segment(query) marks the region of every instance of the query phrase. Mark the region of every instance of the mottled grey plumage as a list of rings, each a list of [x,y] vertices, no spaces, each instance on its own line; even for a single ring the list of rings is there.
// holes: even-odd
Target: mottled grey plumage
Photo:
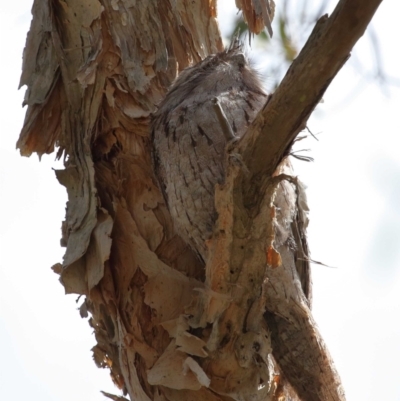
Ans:
[[[214,203],[215,184],[225,181],[225,148],[231,131],[238,137],[244,136],[248,126],[265,103],[267,98],[257,75],[246,59],[241,45],[235,41],[226,51],[208,57],[198,64],[183,71],[176,80],[154,116],[152,124],[153,156],[155,171],[169,208],[176,230],[187,243],[206,261],[207,249],[205,242],[211,235],[216,218]],[[282,257],[283,267],[271,270],[269,293],[266,317],[272,333],[273,354],[285,375],[304,400],[317,400],[320,384],[311,371],[318,370],[318,360],[324,357],[316,341],[314,326],[309,310],[311,294],[311,285],[305,229],[307,224],[307,207],[302,186],[284,180],[278,187],[274,202],[276,209],[276,236],[275,245]],[[290,163],[286,160],[280,165],[278,173],[291,174]],[[228,129],[216,107],[218,103],[232,131]],[[316,343],[309,347],[311,341]]]
[[[226,51],[208,57],[201,62],[181,72],[154,116],[153,125],[154,160],[156,173],[165,196],[177,231],[186,242],[206,260],[206,250],[205,241],[211,236],[214,223],[216,218],[214,204],[214,188],[216,183],[222,183],[224,179],[224,156],[227,139],[215,108],[216,97],[235,135],[240,138],[267,99],[257,74],[250,66],[243,52],[242,46],[235,41]]]

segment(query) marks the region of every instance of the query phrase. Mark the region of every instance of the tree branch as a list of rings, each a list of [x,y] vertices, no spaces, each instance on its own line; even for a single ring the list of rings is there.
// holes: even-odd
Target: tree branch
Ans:
[[[350,51],[358,40],[364,33],[369,23],[382,0],[372,0],[366,2],[362,0],[341,0],[330,17],[326,15],[320,18],[308,40],[270,100],[254,121],[246,134],[238,144],[237,149],[250,173],[246,178],[246,182],[244,186],[245,202],[247,206],[253,205],[261,188],[263,188],[281,160],[286,155],[298,133],[305,128],[308,118],[320,100],[333,79],[350,56]]]
[[[331,82],[348,58],[351,49],[364,32],[381,0],[371,0],[368,4],[359,0],[341,0],[331,17],[324,16],[317,23],[307,43],[287,73],[281,84],[239,142],[229,152],[231,157],[224,185],[216,187],[215,202],[218,217],[212,239],[208,242],[209,249],[206,267],[206,287],[211,293],[205,293],[190,314],[196,317],[190,324],[192,328],[205,327],[204,322],[217,322],[215,332],[210,335],[214,342],[204,338],[210,353],[202,366],[211,380],[210,388],[217,394],[228,394],[236,399],[248,399],[250,394],[256,399],[271,397],[268,386],[264,388],[266,395],[255,391],[258,383],[274,383],[273,371],[266,368],[267,364],[245,363],[245,361],[266,361],[265,353],[271,351],[301,400],[312,401],[345,401],[345,396],[341,381],[328,350],[314,321],[303,289],[294,268],[293,252],[288,245],[291,234],[287,224],[297,207],[298,188],[287,180],[287,174],[292,174],[290,166],[281,161],[288,153],[299,131],[304,128],[310,115]],[[223,372],[224,380],[219,380],[215,372]],[[281,399],[278,391],[271,399]],[[233,300],[228,304],[222,295]],[[236,357],[231,356],[234,348]]]

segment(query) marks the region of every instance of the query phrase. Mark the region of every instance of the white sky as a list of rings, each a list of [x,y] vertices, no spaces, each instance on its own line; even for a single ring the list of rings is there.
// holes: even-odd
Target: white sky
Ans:
[[[349,401],[400,400],[400,204],[400,157],[399,152],[400,116],[400,87],[391,87],[385,97],[377,85],[364,83],[351,101],[345,100],[361,80],[353,68],[345,67],[331,86],[309,125],[314,133],[321,132],[318,142],[313,140],[300,147],[311,147],[315,163],[296,163],[296,170],[307,185],[311,214],[309,240],[313,258],[336,268],[313,266],[314,288],[314,314],[342,377]],[[64,188],[56,181],[52,167],[60,168],[49,155],[39,163],[37,157],[21,158],[15,148],[25,111],[21,107],[24,91],[17,91],[21,66],[22,51],[29,26],[31,0],[0,3],[0,75],[3,79],[0,100],[1,137],[0,146],[0,290],[0,398],[5,400],[58,401],[76,400],[97,401],[104,399],[99,390],[118,393],[105,371],[97,369],[91,359],[90,348],[96,344],[87,321],[80,318],[75,304],[76,296],[66,296],[50,266],[62,259],[64,249],[59,247],[60,228],[64,215],[66,196]],[[389,75],[400,77],[400,61],[397,30],[400,2],[386,0],[380,7],[373,23],[380,42],[385,69]],[[367,39],[362,39],[357,46],[357,57],[366,68],[372,70],[374,64]],[[222,0],[220,15],[227,20],[235,12],[227,8],[234,0]],[[225,33],[229,26],[223,22],[222,28]]]

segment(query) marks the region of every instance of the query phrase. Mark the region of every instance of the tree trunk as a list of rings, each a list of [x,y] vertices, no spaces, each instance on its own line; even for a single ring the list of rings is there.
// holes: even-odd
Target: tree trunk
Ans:
[[[376,0],[360,12],[361,1],[341,1],[333,17],[320,22],[305,49],[291,69],[288,79],[304,74],[299,81],[304,87],[283,83],[236,149],[249,171],[232,164],[225,185],[217,189],[216,206],[220,217],[217,224],[218,235],[209,242],[210,257],[205,266],[174,231],[170,216],[156,182],[152,168],[149,129],[150,116],[180,70],[223,48],[217,24],[215,0],[182,0],[172,1],[34,0],[32,23],[24,53],[23,71],[20,84],[28,87],[25,98],[28,109],[18,145],[22,155],[52,153],[57,146],[57,156],[65,160],[65,169],[56,171],[57,179],[68,191],[66,218],[62,226],[62,245],[67,247],[63,263],[53,266],[67,292],[85,295],[80,315],[92,314],[89,321],[98,342],[92,351],[96,365],[110,369],[113,382],[134,400],[259,400],[297,399],[290,387],[279,376],[272,358],[267,358],[269,375],[264,377],[258,365],[242,361],[254,358],[237,349],[240,343],[245,350],[256,340],[242,332],[244,322],[253,317],[248,333],[260,333],[269,318],[263,319],[266,272],[279,266],[279,249],[274,248],[274,192],[283,179],[295,182],[288,176],[273,177],[280,162],[330,82],[343,64],[379,4]],[[339,380],[327,353],[328,378],[320,379],[327,389],[318,394],[316,400],[344,400]],[[349,32],[338,44],[330,40],[343,14],[358,28]],[[250,1],[241,1],[250,27],[257,31],[264,22],[252,10]],[[275,125],[282,128],[275,141],[265,132]],[[285,323],[273,321],[268,329],[278,331]],[[230,271],[233,265],[237,272],[234,291]],[[317,331],[312,339],[325,349]],[[320,60],[320,64],[311,66],[308,57]],[[254,250],[251,256],[240,251],[246,247]],[[263,150],[270,149],[266,164]]]

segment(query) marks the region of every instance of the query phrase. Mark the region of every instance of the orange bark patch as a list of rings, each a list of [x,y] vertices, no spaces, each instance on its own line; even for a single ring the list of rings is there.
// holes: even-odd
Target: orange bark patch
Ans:
[[[273,268],[275,268],[281,266],[282,262],[282,260],[279,252],[275,250],[273,246],[270,245],[267,250],[266,256],[267,262],[267,264]]]

